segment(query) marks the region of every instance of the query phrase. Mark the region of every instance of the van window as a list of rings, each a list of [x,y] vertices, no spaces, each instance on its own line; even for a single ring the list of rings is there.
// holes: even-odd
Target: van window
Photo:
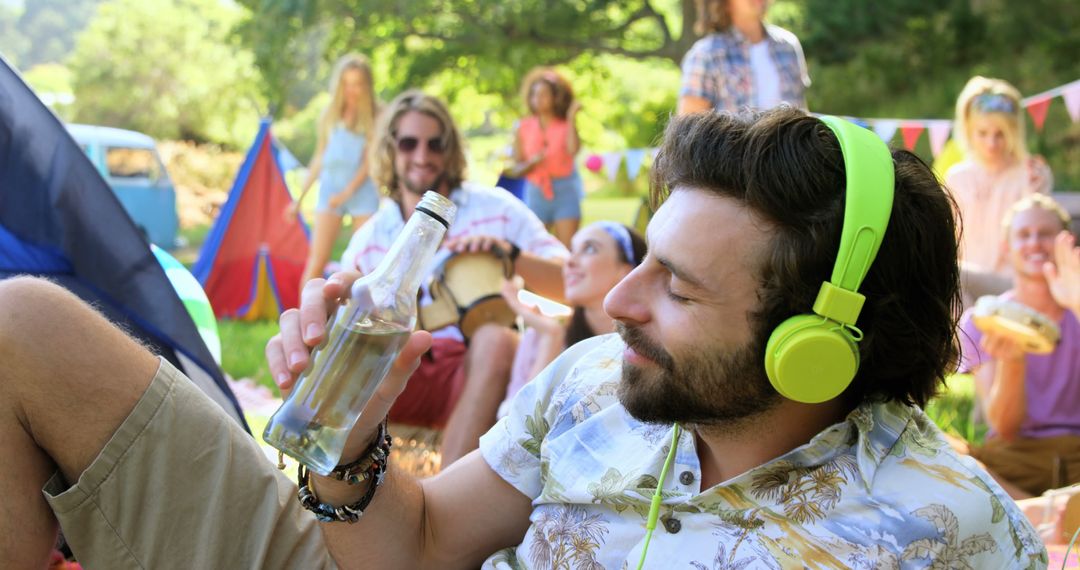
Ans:
[[[161,176],[161,165],[153,149],[124,147],[108,147],[105,151],[105,163],[108,176],[115,178],[144,178],[156,182]]]

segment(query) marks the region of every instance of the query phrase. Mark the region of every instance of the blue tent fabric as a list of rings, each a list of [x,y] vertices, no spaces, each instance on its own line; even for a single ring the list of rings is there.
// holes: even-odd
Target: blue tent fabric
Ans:
[[[107,185],[60,122],[29,89],[8,63],[0,57],[0,264],[0,279],[18,275],[45,276],[98,307],[108,317],[193,378],[210,378],[199,386],[247,429],[240,406],[147,242]]]

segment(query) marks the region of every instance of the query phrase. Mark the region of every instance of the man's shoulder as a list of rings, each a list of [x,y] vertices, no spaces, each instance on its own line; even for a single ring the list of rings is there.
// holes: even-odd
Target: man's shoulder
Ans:
[[[999,555],[1013,556],[1018,561],[1040,556],[1041,544],[1035,532],[1023,514],[1007,494],[973,458],[958,453],[945,441],[940,431],[924,412],[916,408],[910,408],[911,413],[906,426],[876,471],[870,494],[876,503],[887,504],[894,511],[928,524],[957,526],[951,531],[959,541],[972,537],[983,537],[988,543],[993,542]]]

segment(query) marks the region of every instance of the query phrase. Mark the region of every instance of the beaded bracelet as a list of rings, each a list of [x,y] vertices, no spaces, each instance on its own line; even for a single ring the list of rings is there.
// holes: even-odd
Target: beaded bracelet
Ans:
[[[317,520],[321,522],[347,522],[351,524],[358,521],[372,500],[377,489],[382,483],[384,472],[378,473],[374,480],[369,486],[363,497],[355,503],[336,507],[320,502],[309,485],[309,471],[301,464],[298,468],[298,499],[303,507],[313,512]]]
[[[298,466],[298,498],[303,507],[313,512],[319,522],[345,522],[354,523],[358,521],[372,500],[376,490],[383,482],[388,462],[387,461],[392,443],[392,437],[388,434],[386,420],[380,424],[380,430],[376,439],[360,459],[352,463],[335,467],[329,475],[333,478],[354,485],[370,479],[372,481],[363,497],[355,503],[336,507],[320,502],[311,487],[309,470],[302,464]]]
[[[392,444],[392,438],[388,432],[386,418],[380,425],[378,434],[372,443],[359,459],[351,463],[337,466],[330,472],[329,477],[355,485],[371,478],[377,474],[385,471]]]

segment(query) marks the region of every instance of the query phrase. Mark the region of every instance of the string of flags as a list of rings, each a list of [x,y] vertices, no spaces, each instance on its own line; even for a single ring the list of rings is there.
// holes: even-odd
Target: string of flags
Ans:
[[[928,132],[930,148],[935,157],[941,152],[951,135],[954,121],[943,119],[901,119],[844,117],[873,131],[886,143],[890,142],[899,130],[905,149],[913,150],[924,132]],[[1031,118],[1037,132],[1042,132],[1051,102],[1058,97],[1062,98],[1072,122],[1080,121],[1080,79],[1022,99],[1021,103]]]
[[[872,130],[887,144],[899,133],[905,148],[912,152],[925,132],[929,138],[929,145],[934,158],[940,153],[951,136],[954,120],[946,119],[863,118],[847,116],[843,118]],[[1042,132],[1051,102],[1058,97],[1062,99],[1073,123],[1080,121],[1080,79],[1022,99],[1021,104],[1031,118],[1037,132]],[[656,148],[634,148],[620,151],[592,154],[585,159],[584,165],[588,170],[598,173],[603,169],[610,181],[616,180],[620,166],[625,159],[627,175],[630,181],[635,181],[645,160],[653,158]]]

